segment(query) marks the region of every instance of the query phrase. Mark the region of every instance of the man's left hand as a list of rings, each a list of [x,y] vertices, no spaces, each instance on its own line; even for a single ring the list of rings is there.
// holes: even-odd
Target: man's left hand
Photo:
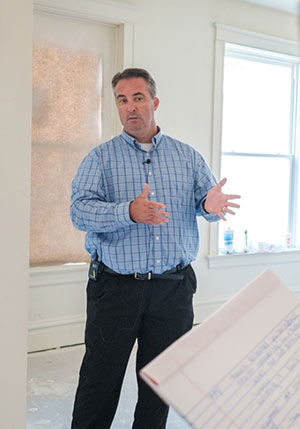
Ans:
[[[204,208],[208,213],[212,214],[216,214],[222,219],[226,222],[225,213],[229,213],[233,215],[236,213],[232,210],[227,207],[239,208],[239,205],[230,201],[231,200],[240,198],[240,195],[228,194],[222,194],[222,188],[228,180],[224,177],[219,183],[208,191],[205,203],[204,204]]]

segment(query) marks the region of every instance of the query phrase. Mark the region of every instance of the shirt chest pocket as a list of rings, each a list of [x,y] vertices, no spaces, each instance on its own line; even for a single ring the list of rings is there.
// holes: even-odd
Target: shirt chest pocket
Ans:
[[[174,179],[174,189],[175,189],[178,196],[182,197],[182,195],[191,192],[193,192],[194,182],[193,174],[191,174],[191,171],[188,171],[188,168],[182,168],[177,170],[177,172]]]
[[[182,179],[183,178],[176,178],[175,187],[176,192],[181,195],[182,195],[183,192],[184,194],[193,190],[193,183],[190,182],[190,181]]]
[[[185,206],[188,200],[189,202],[193,196],[194,190],[194,181],[192,171],[190,175],[186,168],[178,166],[180,167],[175,169],[171,168],[165,170],[161,177],[161,183],[157,187],[158,194],[157,195],[158,200],[166,204],[168,209],[170,204],[176,205],[176,207],[179,205]]]

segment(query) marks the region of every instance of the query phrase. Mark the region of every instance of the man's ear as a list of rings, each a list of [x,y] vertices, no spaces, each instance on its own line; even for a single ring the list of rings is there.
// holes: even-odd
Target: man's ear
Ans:
[[[158,110],[157,109],[159,105],[159,100],[156,96],[153,100],[154,104],[154,110]]]

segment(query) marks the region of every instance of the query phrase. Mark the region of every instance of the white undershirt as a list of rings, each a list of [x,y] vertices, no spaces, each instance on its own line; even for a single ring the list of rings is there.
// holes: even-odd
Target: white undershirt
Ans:
[[[150,143],[139,143],[141,147],[141,149],[147,152],[148,152],[153,148],[153,144],[152,142]]]

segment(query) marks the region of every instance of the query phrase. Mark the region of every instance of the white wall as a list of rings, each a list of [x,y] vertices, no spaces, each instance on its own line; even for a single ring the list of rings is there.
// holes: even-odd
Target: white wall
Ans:
[[[32,40],[32,2],[28,0],[10,0],[0,3],[0,116],[1,120],[0,133],[1,154],[0,159],[0,193],[1,199],[0,222],[1,227],[0,256],[1,265],[0,276],[0,287],[1,291],[0,310],[1,364],[0,373],[1,398],[0,405],[0,426],[9,429],[20,429],[25,427],[26,415],[27,315],[29,225],[29,205],[31,130],[31,62]]]
[[[164,132],[189,143],[201,152],[211,165],[212,137],[215,32],[213,23],[217,22],[252,31],[296,41],[298,36],[298,18],[290,14],[261,7],[236,0],[136,0],[137,7],[126,7],[99,0],[52,0],[52,5],[62,4],[64,8],[75,8],[89,13],[101,15],[106,19],[127,22],[133,24],[134,31],[133,44],[133,65],[146,68],[154,75],[158,85],[158,94],[161,101],[157,119]],[[198,292],[195,298],[195,307],[198,322],[267,267],[276,271],[282,278],[285,284],[297,292],[300,291],[300,260],[278,262],[278,259],[257,259],[245,266],[210,268],[205,255],[209,252],[209,226],[202,219],[199,223],[201,234],[201,245],[197,260],[194,264],[198,279]],[[53,333],[51,344],[57,343],[55,337],[55,332],[59,330],[59,318],[63,321],[67,332],[68,319],[74,332],[74,322],[77,327],[77,338],[81,339],[85,306],[83,299],[84,282],[74,283],[73,296],[74,307],[65,306],[61,296],[69,297],[70,288],[63,285],[57,277],[57,284],[51,290],[44,286],[40,289],[37,281],[33,280],[35,289],[31,288],[30,330],[32,339],[34,331],[40,347],[47,342],[46,332],[47,326]],[[61,302],[52,315],[47,306],[48,299],[53,292]],[[46,4],[46,0],[40,0],[39,3]],[[32,271],[32,279],[37,274]],[[84,274],[83,268],[80,275]],[[47,324],[42,324],[45,319]]]

